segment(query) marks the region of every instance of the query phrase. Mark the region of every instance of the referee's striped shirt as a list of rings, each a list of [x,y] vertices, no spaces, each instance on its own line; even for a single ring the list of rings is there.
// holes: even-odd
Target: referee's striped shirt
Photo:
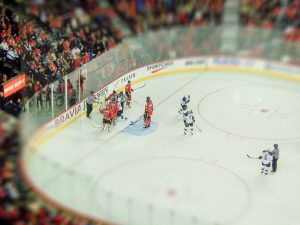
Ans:
[[[273,152],[272,150],[273,156],[276,160],[277,159],[279,158],[279,148],[274,148]]]
[[[95,99],[94,95],[90,95],[89,97],[88,95],[87,104],[91,104],[90,105],[96,102],[96,97]]]

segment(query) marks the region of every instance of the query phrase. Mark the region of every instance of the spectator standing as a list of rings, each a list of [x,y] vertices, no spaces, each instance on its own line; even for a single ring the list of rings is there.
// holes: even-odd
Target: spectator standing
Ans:
[[[67,71],[70,69],[70,66],[66,60],[63,55],[60,55],[58,62],[59,62],[60,69],[63,69]],[[61,75],[63,76],[66,74]]]
[[[14,50],[13,47],[9,47],[9,49],[6,54],[6,58],[14,62],[14,61],[18,59],[18,56]]]
[[[42,87],[39,81],[37,81],[34,87],[36,98],[37,109],[38,107],[43,108],[43,104],[42,91]]]
[[[7,41],[7,38],[6,38],[4,39],[3,39],[0,45],[0,48],[5,51],[8,51],[9,49],[9,47],[6,41]]]
[[[26,54],[30,54],[30,53],[32,50],[31,46],[28,41],[27,38],[24,42],[23,46],[24,50],[25,55]]]
[[[77,80],[76,84],[77,82],[77,89],[79,89],[78,87],[78,83],[80,83],[80,91],[81,95],[85,94],[84,93],[84,83],[86,79],[84,76],[80,75],[79,82]]]
[[[71,79],[67,79],[67,87],[68,91],[74,88],[73,87],[73,86],[70,80]]]
[[[51,109],[51,89],[48,84],[46,88],[45,99],[46,107],[48,107],[48,109]]]
[[[74,61],[75,60],[78,58],[79,58],[81,52],[79,48],[76,46],[72,49],[71,53],[73,57]]]
[[[26,96],[29,100],[34,94],[34,88],[32,84],[32,82],[28,82],[28,83],[25,90],[26,94]]]
[[[86,51],[83,55],[82,59],[81,60],[82,64],[84,64],[88,62],[89,60],[90,62],[90,57],[88,53]]]
[[[15,106],[15,112],[14,110],[15,114],[13,114],[17,117],[20,115],[23,109],[23,103],[21,99],[19,98],[18,98],[16,103]]]
[[[42,90],[38,91],[36,93],[36,99],[37,109],[41,108],[42,110],[43,106],[43,99]]]
[[[0,92],[0,109],[3,110],[4,108],[5,103],[4,94],[3,92]]]
[[[277,170],[277,162],[279,158],[279,151],[278,144],[274,144],[274,150],[272,152],[273,157],[272,164],[272,172],[276,172]]]
[[[73,89],[69,89],[68,92],[69,106],[73,106],[76,102],[76,90],[72,88]]]
[[[7,75],[5,74],[3,74],[1,79],[0,80],[0,84],[5,83],[8,79]]]
[[[37,92],[42,90],[42,87],[39,81],[37,81],[34,87],[34,91]]]

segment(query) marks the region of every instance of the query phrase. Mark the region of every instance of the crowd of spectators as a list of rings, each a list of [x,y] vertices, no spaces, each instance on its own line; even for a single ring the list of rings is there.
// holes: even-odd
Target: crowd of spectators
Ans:
[[[22,42],[20,38],[18,24],[11,11],[0,7],[0,84],[4,83],[15,76],[20,73],[21,67],[21,62]],[[21,95],[16,95],[14,99],[8,98],[10,99],[4,99],[4,94],[2,90],[0,90],[0,109],[4,109],[8,112],[14,115],[18,115],[22,106]]]
[[[115,44],[121,42],[121,30],[112,26],[112,21],[115,16],[114,8],[102,8],[98,1],[94,0],[84,0],[58,1],[60,0],[46,1],[41,1],[34,1],[24,5],[26,14],[32,15],[39,21],[42,26],[46,26],[52,33],[56,39],[61,43],[67,38],[70,42],[75,41],[73,47],[76,46],[85,53],[88,53],[90,57],[94,57],[115,46]],[[77,51],[80,55],[83,53]]]
[[[115,7],[120,15],[129,23],[130,27],[134,33],[137,33],[150,30],[177,25],[204,25],[210,22],[217,24],[220,24],[222,19],[222,12],[224,0],[178,0],[180,1],[172,0],[109,0]]]
[[[20,19],[20,14],[15,12],[8,8],[0,7],[0,61],[2,62],[0,67],[0,85],[17,75],[21,73],[25,73],[27,77],[27,87],[21,92],[15,94],[11,97],[4,99],[0,92],[0,109],[4,110],[17,116],[20,113],[25,102],[34,95],[36,96],[37,105],[44,106],[38,103],[46,101],[47,95],[43,88],[49,84],[57,80],[63,84],[63,77],[74,70],[113,47],[121,41],[121,31],[113,28],[111,20],[114,15],[113,9],[104,11],[97,1],[90,0],[76,1],[64,1],[54,0],[52,1],[32,1],[18,4],[13,6],[20,10],[22,9],[25,16]],[[69,91],[75,96],[76,95],[75,88]]]
[[[300,0],[288,0],[284,1],[278,0],[241,0],[240,13],[241,23],[248,26],[259,26],[265,29],[270,29],[277,28],[283,30],[282,37],[287,41],[291,41],[296,42],[300,41]]]

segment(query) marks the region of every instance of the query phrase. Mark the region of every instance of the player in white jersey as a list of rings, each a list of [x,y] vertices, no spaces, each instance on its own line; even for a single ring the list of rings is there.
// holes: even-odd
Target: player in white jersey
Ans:
[[[193,128],[195,120],[193,114],[192,110],[188,111],[189,110],[184,110],[183,113],[183,119],[185,127],[184,128],[184,135],[188,134],[187,133],[187,129],[190,128],[190,132],[192,136],[193,134]]]
[[[188,104],[190,101],[190,95],[186,95],[182,97],[181,102],[181,107],[179,111],[177,111],[181,114],[183,111],[188,109]]]
[[[123,116],[124,106],[124,105],[127,100],[127,96],[125,95],[124,94],[122,90],[117,96],[117,101],[119,108],[117,113],[117,117],[120,117],[122,119],[127,119],[127,118]]]
[[[262,155],[258,157],[260,158],[258,159],[262,159],[261,170],[261,174],[263,174],[268,175],[270,171],[271,167],[272,159],[273,161],[273,156],[271,152],[272,151],[267,150],[263,150]]]

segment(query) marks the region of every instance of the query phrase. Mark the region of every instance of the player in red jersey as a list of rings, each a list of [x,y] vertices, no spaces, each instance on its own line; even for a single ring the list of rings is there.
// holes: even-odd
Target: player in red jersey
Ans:
[[[110,123],[113,125],[115,125],[115,120],[116,116],[115,109],[111,108],[109,114]]]
[[[105,107],[107,108],[101,109],[99,111],[102,115],[103,113],[103,125],[102,130],[103,132],[106,126],[107,128],[107,129],[110,133],[111,120],[110,116],[111,112],[110,114],[111,111],[110,106]]]
[[[107,101],[113,101],[117,99],[117,92],[114,90],[109,96],[104,99]]]
[[[114,125],[116,124],[116,120],[118,109],[119,111],[119,106],[117,102],[114,100],[110,102],[109,105],[111,109],[112,113],[111,111],[111,116],[112,124]]]
[[[153,111],[153,105],[152,101],[149,96],[146,98],[146,102],[144,116],[144,128],[149,128],[151,124],[151,118]]]
[[[126,104],[130,109],[131,105],[130,107],[131,101],[131,94],[133,91],[133,89],[131,87],[131,81],[128,81],[128,82],[125,87],[125,94],[127,97]]]

